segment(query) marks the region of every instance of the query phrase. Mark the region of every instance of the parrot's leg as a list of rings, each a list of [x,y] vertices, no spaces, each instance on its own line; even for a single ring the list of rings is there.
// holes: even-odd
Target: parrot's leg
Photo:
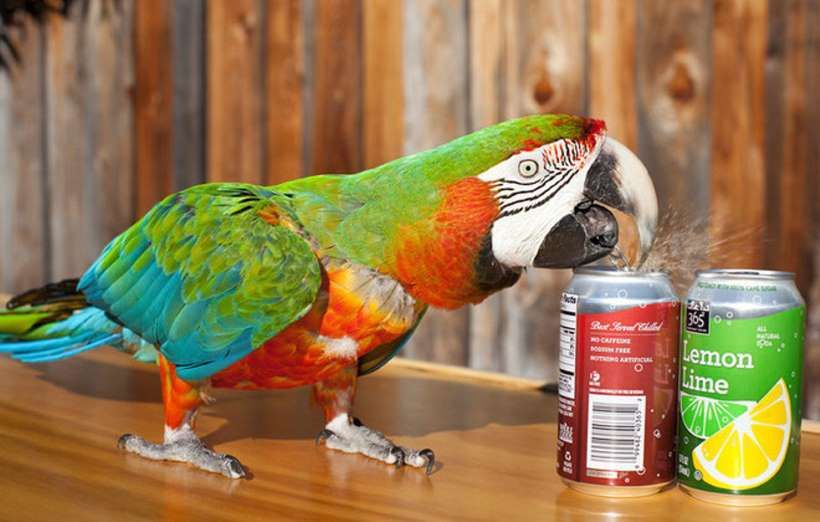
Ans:
[[[429,449],[416,450],[396,445],[382,433],[364,426],[351,412],[356,385],[357,368],[353,366],[340,372],[330,379],[317,383],[314,387],[314,396],[317,402],[324,410],[326,425],[317,438],[317,443],[324,442],[327,447],[349,453],[358,453],[399,467],[405,464],[415,467],[426,468],[427,474],[431,473],[435,465],[435,457],[433,451]]]
[[[120,448],[152,460],[165,460],[189,463],[197,468],[222,474],[231,478],[240,478],[246,475],[245,469],[235,457],[215,452],[206,446],[194,433],[194,426],[198,408],[202,402],[202,396],[198,386],[179,379],[176,375],[174,366],[161,355],[159,361],[163,400],[165,411],[165,421],[164,442],[160,444],[152,443],[136,435],[126,434],[119,438],[118,444]]]

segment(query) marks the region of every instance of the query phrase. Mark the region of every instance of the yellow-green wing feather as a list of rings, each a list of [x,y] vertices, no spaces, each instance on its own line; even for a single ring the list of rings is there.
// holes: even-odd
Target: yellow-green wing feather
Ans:
[[[300,318],[311,308],[321,283],[321,268],[308,240],[302,236],[287,207],[288,197],[271,190],[244,184],[211,184],[198,186],[168,197],[128,230],[111,242],[81,280],[79,286],[90,303],[106,311],[110,317],[159,347],[162,353],[177,366],[178,376],[188,380],[203,379],[227,367]]]

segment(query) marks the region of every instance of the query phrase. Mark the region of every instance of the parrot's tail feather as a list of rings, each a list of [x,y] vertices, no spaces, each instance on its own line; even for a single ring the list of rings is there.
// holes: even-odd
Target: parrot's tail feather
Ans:
[[[57,349],[63,349],[68,346],[78,343],[87,341],[93,334],[89,333],[73,337],[62,337],[51,339],[34,340],[13,342],[4,343],[0,344],[0,352],[19,354],[23,354],[29,352]]]
[[[17,295],[10,299],[6,305],[8,309],[16,309],[25,306],[38,307],[42,307],[46,305],[56,305],[49,308],[58,308],[62,310],[73,310],[85,308],[88,304],[85,297],[77,287],[78,283],[78,279],[67,279],[62,281],[54,283],[49,283],[44,286],[32,289]]]
[[[89,306],[83,294],[77,288],[77,279],[68,279],[59,282],[32,289],[12,297],[6,304],[7,310],[0,310],[0,341],[31,338],[30,334],[38,330],[43,326],[64,320],[72,316],[75,311],[84,309]]]
[[[55,348],[35,349],[28,349],[24,352],[14,352],[12,356],[16,359],[26,363],[49,362],[64,359],[106,345],[115,345],[122,341],[122,334],[117,333],[106,336],[95,337],[89,340],[75,342]]]
[[[109,319],[102,310],[93,307],[89,307],[72,312],[68,317],[43,322],[36,319],[39,307],[32,307],[29,313],[33,316],[34,326],[24,330],[20,328],[20,323],[3,331],[2,318],[7,312],[0,312],[0,354],[7,353],[14,358],[27,363],[55,361],[73,356],[102,346],[107,345],[123,350],[125,346],[124,337],[127,331]]]
[[[77,288],[77,279],[70,279],[27,291],[12,298],[7,304],[7,310],[0,310],[0,353],[8,353],[14,358],[28,363],[53,361],[67,358],[105,345],[109,345],[122,350],[125,346],[124,337],[127,331],[120,325],[112,321],[103,311],[88,304],[83,294]]]

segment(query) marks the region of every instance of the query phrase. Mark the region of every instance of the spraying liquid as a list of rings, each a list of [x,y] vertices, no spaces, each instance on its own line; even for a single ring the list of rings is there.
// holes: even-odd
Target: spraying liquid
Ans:
[[[620,250],[614,249],[610,256],[610,262],[618,269],[630,269],[643,272],[659,271],[668,274],[679,294],[685,293],[693,281],[696,271],[714,266],[736,266],[742,259],[736,258],[756,245],[762,231],[753,227],[739,232],[719,223],[709,226],[710,219],[714,222],[715,216],[695,217],[689,213],[668,208],[661,218],[653,245],[642,263],[630,263]]]

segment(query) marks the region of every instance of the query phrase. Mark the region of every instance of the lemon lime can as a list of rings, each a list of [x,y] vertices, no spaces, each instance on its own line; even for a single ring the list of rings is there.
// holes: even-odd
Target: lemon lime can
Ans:
[[[678,482],[692,496],[706,501],[732,505],[762,505],[780,502],[796,490],[798,477],[804,337],[805,305],[790,273],[747,270],[708,270],[699,273],[685,300],[680,352],[679,409],[677,462]]]

